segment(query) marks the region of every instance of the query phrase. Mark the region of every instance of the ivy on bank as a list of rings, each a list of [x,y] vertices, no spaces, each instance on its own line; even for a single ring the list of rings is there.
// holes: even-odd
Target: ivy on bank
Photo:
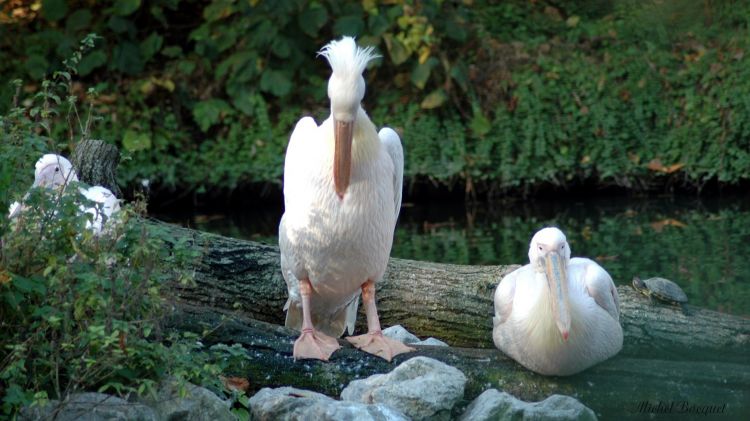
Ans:
[[[695,187],[713,180],[729,184],[743,182],[750,173],[748,46],[748,3],[740,1],[696,1],[578,0],[573,2],[364,0],[360,2],[297,0],[262,1],[112,0],[94,10],[85,2],[45,0],[37,10],[23,2],[6,2],[3,10],[2,41],[0,73],[5,79],[23,77],[25,90],[40,91],[39,79],[57,69],[55,63],[75,47],[75,38],[92,30],[104,36],[80,61],[81,75],[103,93],[94,104],[105,118],[94,134],[115,142],[131,156],[120,169],[123,184],[148,177],[158,186],[202,191],[209,188],[232,189],[252,183],[280,184],[284,150],[295,121],[305,114],[321,119],[327,115],[326,80],[329,70],[314,53],[329,40],[343,34],[356,35],[360,43],[375,46],[383,57],[367,71],[366,107],[377,124],[394,126],[401,132],[406,151],[406,176],[413,180],[427,178],[444,185],[465,184],[468,189],[516,189],[543,184],[567,186],[582,182],[646,189],[676,182]],[[2,89],[0,107],[7,105],[14,90]]]

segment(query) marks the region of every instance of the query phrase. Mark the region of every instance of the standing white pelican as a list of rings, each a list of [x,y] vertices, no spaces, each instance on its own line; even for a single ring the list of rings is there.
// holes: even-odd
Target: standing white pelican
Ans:
[[[532,237],[528,254],[530,263],[505,276],[496,289],[494,300],[495,310],[493,337],[495,345],[505,353],[530,370],[546,375],[569,375],[579,372],[616,354],[622,347],[623,335],[619,320],[619,301],[616,288],[609,274],[595,262],[586,258],[570,258],[570,248],[563,233],[558,228],[543,228]]]
[[[318,53],[327,59],[333,71],[327,86],[332,114],[319,127],[311,117],[301,118],[291,136],[286,155],[284,171],[284,189],[285,211],[278,229],[282,272],[288,287],[289,298],[284,308],[287,312],[286,326],[302,330],[294,346],[294,359],[311,358],[325,360],[339,347],[337,339],[346,330],[353,334],[360,290],[367,315],[368,334],[346,338],[358,348],[389,360],[395,355],[414,350],[382,335],[375,303],[375,285],[383,276],[391,250],[396,220],[400,210],[403,169],[403,150],[398,135],[391,128],[384,128],[378,132],[360,104],[365,94],[365,83],[362,74],[368,62],[375,57],[371,48],[358,48],[353,38],[344,37],[327,45]]]

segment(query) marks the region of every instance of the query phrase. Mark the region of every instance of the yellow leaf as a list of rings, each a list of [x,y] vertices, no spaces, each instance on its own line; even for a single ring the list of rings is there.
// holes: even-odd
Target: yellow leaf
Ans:
[[[440,107],[447,99],[447,95],[443,89],[437,89],[426,96],[420,104],[421,108],[426,109],[432,109]]]

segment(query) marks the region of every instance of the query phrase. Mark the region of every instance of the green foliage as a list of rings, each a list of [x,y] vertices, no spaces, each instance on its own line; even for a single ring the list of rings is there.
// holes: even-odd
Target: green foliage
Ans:
[[[86,228],[93,216],[80,210],[95,205],[81,194],[76,181],[59,191],[43,188],[26,189],[31,183],[35,163],[41,154],[57,149],[56,133],[67,133],[71,144],[88,136],[97,117],[91,113],[80,113],[76,95],[67,95],[75,84],[73,76],[86,51],[93,47],[96,36],[87,36],[53,79],[41,81],[42,90],[27,97],[18,89],[22,84],[14,80],[17,92],[13,108],[0,118],[0,159],[0,209],[6,209],[13,198],[22,201],[23,210],[10,221],[5,211],[0,212],[0,409],[1,417],[14,417],[21,407],[51,399],[59,399],[78,391],[150,394],[161,379],[169,378],[201,384],[223,393],[219,374],[233,359],[246,357],[242,348],[219,346],[204,350],[197,336],[166,332],[162,326],[166,301],[171,299],[167,285],[191,282],[190,273],[185,268],[200,256],[188,244],[174,241],[159,229],[143,223],[145,204],[139,201],[125,206],[106,223],[104,232],[98,236]],[[87,107],[96,100],[96,93],[89,90]]]
[[[748,55],[748,2],[734,1],[579,0],[568,2],[491,1],[331,0],[213,0],[209,2],[120,0],[105,2],[108,7],[90,8],[86,2],[61,2],[45,0],[39,13],[30,10],[1,28],[19,35],[0,37],[0,74],[7,80],[28,79],[22,90],[41,91],[39,80],[59,69],[54,64],[74,51],[77,37],[91,30],[103,35],[80,57],[79,72],[94,84],[106,85],[113,93],[94,102],[105,119],[94,134],[116,142],[132,155],[121,165],[121,181],[127,184],[146,177],[163,187],[232,189],[248,183],[279,183],[284,149],[296,119],[311,114],[318,118],[327,115],[327,66],[315,53],[328,41],[343,34],[356,35],[361,44],[375,46],[382,56],[366,73],[368,88],[365,106],[377,124],[395,126],[404,137],[408,178],[428,178],[440,184],[463,182],[470,188],[514,189],[538,184],[570,185],[585,181],[643,189],[676,181],[698,187],[711,180],[738,184],[750,175]],[[0,107],[9,102],[16,89],[0,89]]]

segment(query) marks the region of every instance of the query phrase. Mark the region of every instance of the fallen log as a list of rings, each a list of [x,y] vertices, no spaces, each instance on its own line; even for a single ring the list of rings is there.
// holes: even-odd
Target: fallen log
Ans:
[[[518,266],[469,266],[442,264],[391,258],[385,278],[377,286],[378,309],[383,326],[400,324],[419,336],[434,336],[453,346],[472,348],[494,348],[491,339],[494,289],[501,278]],[[167,238],[183,241],[203,251],[202,257],[194,267],[195,283],[191,285],[175,285],[176,293],[185,303],[227,311],[235,311],[242,316],[274,324],[283,324],[285,315],[282,309],[287,297],[286,287],[279,269],[279,252],[277,247],[254,242],[229,238],[149,220],[150,228],[164,231]],[[750,320],[688,305],[682,308],[657,303],[625,286],[618,287],[621,304],[621,321],[625,337],[622,356],[682,361],[719,361],[750,365]],[[366,327],[361,313],[357,329]]]
[[[454,410],[454,417],[459,415],[467,404],[487,388],[497,388],[529,401],[540,400],[554,393],[574,396],[595,411],[603,419],[643,418],[648,415],[647,403],[656,408],[659,402],[669,405],[675,401],[675,415],[685,408],[707,411],[713,407],[728,419],[750,419],[750,372],[747,365],[732,362],[671,360],[629,357],[621,354],[577,375],[566,377],[544,377],[528,371],[497,350],[423,346],[415,352],[398,356],[391,363],[352,348],[346,341],[339,340],[343,348],[335,352],[330,362],[307,360],[295,362],[292,357],[293,342],[297,333],[283,327],[209,308],[181,304],[177,306],[168,321],[168,327],[207,335],[202,338],[203,344],[226,343],[239,343],[246,349],[248,358],[227,370],[227,375],[242,377],[249,379],[251,394],[263,387],[291,386],[321,392],[336,397],[351,380],[389,371],[401,362],[420,355],[438,359],[461,370],[468,379],[463,400]]]

